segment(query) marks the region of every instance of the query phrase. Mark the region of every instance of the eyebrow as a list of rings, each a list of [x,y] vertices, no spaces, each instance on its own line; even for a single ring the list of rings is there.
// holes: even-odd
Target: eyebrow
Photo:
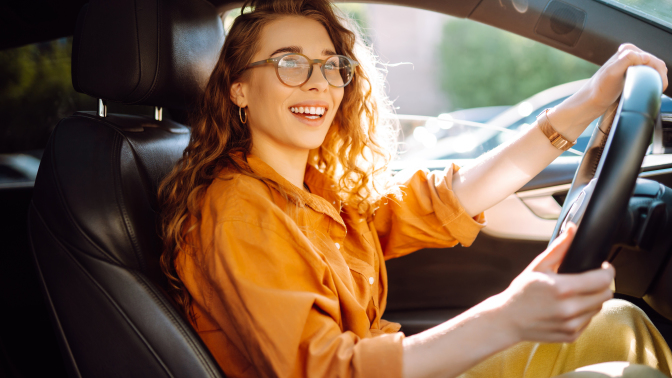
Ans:
[[[303,51],[302,47],[296,46],[285,46],[287,47],[282,47],[276,50],[268,56],[270,57],[268,58],[272,57],[277,54],[282,53],[302,53]],[[333,51],[328,49],[324,49],[321,54],[327,56],[333,55],[337,55],[337,53]]]

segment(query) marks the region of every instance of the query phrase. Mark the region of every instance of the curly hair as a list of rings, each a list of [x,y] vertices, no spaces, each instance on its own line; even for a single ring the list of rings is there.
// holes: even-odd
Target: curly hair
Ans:
[[[252,144],[251,133],[247,125],[240,121],[236,104],[230,99],[231,86],[243,77],[246,68],[258,48],[259,37],[265,25],[283,16],[304,16],[320,22],[328,32],[338,54],[345,55],[359,62],[352,82],[345,87],[343,100],[321,146],[310,151],[308,162],[338,183],[339,194],[345,203],[358,209],[360,213],[367,215],[373,211],[376,201],[390,190],[387,165],[395,154],[398,125],[389,114],[393,111],[383,89],[383,71],[377,68],[373,50],[363,42],[356,24],[341,13],[327,0],[279,0],[263,1],[254,0],[246,2],[228,33],[218,61],[192,115],[192,132],[190,141],[178,163],[160,185],[158,196],[161,207],[161,235],[164,242],[160,265],[169,282],[171,294],[184,314],[193,320],[190,295],[176,272],[175,260],[179,253],[188,249],[189,234],[197,228],[201,219],[200,202],[207,188],[224,168],[259,179],[270,185],[269,179],[256,175],[245,161]]]

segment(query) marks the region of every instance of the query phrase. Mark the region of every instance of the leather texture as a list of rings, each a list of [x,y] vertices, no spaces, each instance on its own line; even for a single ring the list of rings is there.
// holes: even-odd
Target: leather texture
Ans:
[[[74,36],[72,60],[72,74],[74,89],[94,97],[129,104],[137,104],[188,109],[204,86],[218,59],[225,35],[220,17],[210,3],[204,0],[91,0],[80,12]]]
[[[574,202],[580,193],[592,179],[596,179],[592,193],[587,193],[585,211],[574,218],[580,221],[576,235],[559,269],[560,273],[575,273],[598,268],[607,257],[620,221],[625,213],[637,179],[644,156],[652,137],[654,123],[659,112],[662,90],[662,85],[659,74],[648,66],[635,66],[628,69],[623,93],[610,130],[604,129],[604,122],[595,130],[586,153],[576,174],[554,232],[552,240],[558,235],[560,227]]]
[[[73,377],[224,377],[221,369],[192,327],[178,312],[163,290],[166,283],[159,267],[161,244],[157,227],[157,186],[181,156],[190,139],[190,128],[169,120],[157,121],[146,117],[115,115],[100,118],[93,112],[79,112],[60,121],[50,138],[38,171],[29,213],[29,231],[33,255],[69,375]],[[106,0],[92,0],[81,13],[75,41],[73,77],[77,89],[97,97],[123,102],[162,106],[184,107],[196,98],[201,86],[208,78],[223,41],[221,20],[211,5],[203,0]]]
[[[58,123],[45,151],[35,184],[34,195],[29,214],[29,227],[33,250],[40,276],[44,285],[71,376],[96,377],[224,377],[219,367],[190,325],[177,312],[160,287],[165,283],[158,264],[161,248],[156,226],[157,207],[156,198],[157,185],[181,155],[191,136],[187,127],[165,120],[160,122],[141,117],[111,115],[103,119],[91,113],[78,113]]]

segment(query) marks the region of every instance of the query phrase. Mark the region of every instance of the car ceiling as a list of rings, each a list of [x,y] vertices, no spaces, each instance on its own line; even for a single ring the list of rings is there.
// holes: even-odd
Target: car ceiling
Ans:
[[[574,45],[568,45],[536,33],[536,27],[539,16],[549,4],[549,0],[361,0],[365,2],[404,5],[440,12],[458,17],[465,17],[509,31],[554,47],[597,64],[602,64],[614,53],[619,45],[624,42],[631,42],[663,59],[668,66],[672,66],[672,49],[668,48],[672,39],[671,31],[654,25],[646,21],[622,12],[601,2],[585,0],[563,0],[562,4],[568,4],[584,11],[586,16],[581,36]],[[12,0],[0,2],[0,50],[42,41],[51,40],[72,35],[79,10],[88,1],[82,0]],[[218,10],[223,11],[240,6],[243,2],[232,0],[210,0]],[[525,4],[525,12],[520,12],[520,4]],[[668,88],[665,94],[672,95],[672,88]],[[668,73],[668,79],[672,79],[672,69]]]

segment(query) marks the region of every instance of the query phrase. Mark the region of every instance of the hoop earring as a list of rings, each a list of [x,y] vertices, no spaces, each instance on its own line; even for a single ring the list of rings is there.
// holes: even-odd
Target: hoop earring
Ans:
[[[247,120],[247,115],[245,111],[244,111],[242,107],[239,107],[239,115],[241,123],[246,124]],[[243,113],[245,113],[245,120],[243,120],[242,112]]]

